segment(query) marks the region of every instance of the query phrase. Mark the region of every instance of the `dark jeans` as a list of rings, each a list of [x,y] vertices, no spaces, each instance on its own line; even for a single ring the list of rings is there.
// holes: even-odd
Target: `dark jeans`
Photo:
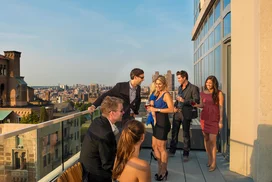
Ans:
[[[176,112],[173,117],[172,132],[172,137],[170,145],[170,152],[175,154],[178,142],[178,136],[180,128],[181,123],[182,124],[183,132],[184,145],[183,148],[183,155],[188,156],[189,154],[190,149],[191,145],[190,138],[190,126],[191,120],[185,119],[184,120],[181,112]]]

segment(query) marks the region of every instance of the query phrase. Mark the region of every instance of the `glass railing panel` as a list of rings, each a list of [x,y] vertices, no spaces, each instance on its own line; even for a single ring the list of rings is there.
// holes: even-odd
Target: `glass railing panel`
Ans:
[[[93,117],[97,117],[100,115],[100,111],[96,111],[91,117],[85,110],[84,112],[80,112],[63,117],[38,124],[0,124],[0,181],[7,181],[11,182],[24,181],[32,182],[37,181],[51,181],[57,178],[65,170],[78,161],[80,154],[82,142]]]
[[[20,181],[30,181],[28,182],[36,181],[37,153],[37,134],[36,129],[30,130],[26,132],[18,132],[12,135],[8,134],[16,129],[23,128],[31,127],[34,125],[28,124],[1,124],[0,147],[0,181],[7,181],[11,182]]]
[[[52,171],[56,169],[58,173],[62,173],[62,166],[61,168],[63,154],[62,145],[63,140],[62,135],[62,130],[61,126],[63,122],[58,123],[54,124],[37,129],[38,140],[37,147],[38,154],[37,157],[37,178],[38,180],[42,178]]]

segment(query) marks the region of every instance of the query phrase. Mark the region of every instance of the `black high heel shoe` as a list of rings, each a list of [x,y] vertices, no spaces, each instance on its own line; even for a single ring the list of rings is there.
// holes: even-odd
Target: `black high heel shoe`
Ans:
[[[155,180],[159,181],[163,181],[167,180],[168,172],[167,170],[164,175],[161,175]]]
[[[156,173],[155,176],[155,180],[157,181],[159,177],[158,173]]]

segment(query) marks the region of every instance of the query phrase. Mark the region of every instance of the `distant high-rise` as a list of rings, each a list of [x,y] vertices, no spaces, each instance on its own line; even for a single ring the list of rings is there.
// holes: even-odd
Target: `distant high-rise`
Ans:
[[[99,85],[97,84],[91,84],[90,87],[90,93],[98,93],[99,89]]]
[[[45,94],[45,99],[46,101],[50,101],[50,91],[46,91]]]
[[[175,89],[174,86],[175,88],[174,74],[171,73],[171,70],[168,70],[166,75],[165,75],[168,85],[168,89],[169,91],[173,91]]]
[[[152,82],[153,82],[157,79],[159,75],[159,71],[156,71],[154,75],[152,75]]]

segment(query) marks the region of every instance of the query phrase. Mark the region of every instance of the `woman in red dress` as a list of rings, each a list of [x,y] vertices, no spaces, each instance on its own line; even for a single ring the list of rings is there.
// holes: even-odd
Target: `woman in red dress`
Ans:
[[[208,156],[208,160],[207,167],[209,167],[209,171],[211,172],[215,170],[216,168],[216,154],[217,150],[216,145],[216,139],[218,132],[222,129],[223,125],[222,121],[223,117],[223,104],[224,100],[222,92],[218,89],[218,82],[216,77],[214,76],[209,76],[206,80],[204,88],[205,88],[203,92],[200,93],[200,104],[193,105],[196,107],[204,108],[203,109],[200,116],[202,132],[204,136],[204,142],[206,151]]]

